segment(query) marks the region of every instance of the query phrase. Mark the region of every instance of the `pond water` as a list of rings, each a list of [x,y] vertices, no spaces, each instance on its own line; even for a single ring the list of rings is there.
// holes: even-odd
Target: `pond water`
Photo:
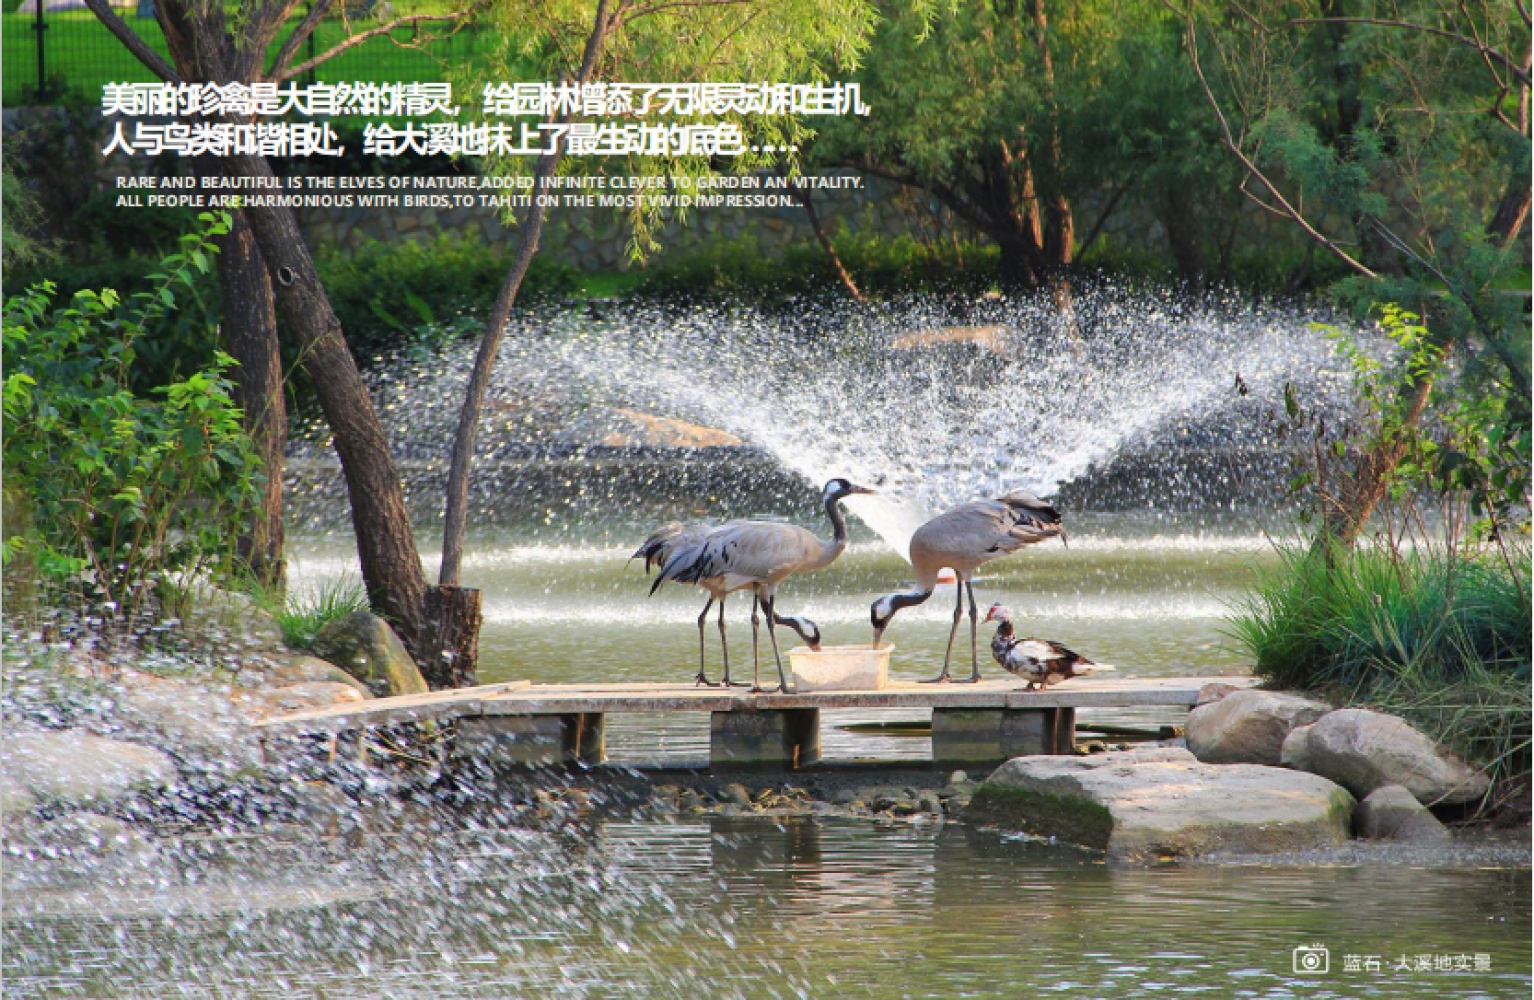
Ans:
[[[486,998],[1013,998],[1017,997],[1510,998],[1529,996],[1529,870],[1483,863],[1428,868],[1363,860],[1344,865],[1112,868],[1072,850],[1006,839],[955,825],[887,825],[815,818],[608,822],[576,834],[426,823],[418,819],[400,834],[355,838],[343,848],[312,837],[225,843],[215,860],[182,844],[182,853],[122,874],[91,872],[83,882],[12,879],[6,898],[5,995],[14,998]],[[1296,975],[1294,948],[1328,947],[1329,973]]]

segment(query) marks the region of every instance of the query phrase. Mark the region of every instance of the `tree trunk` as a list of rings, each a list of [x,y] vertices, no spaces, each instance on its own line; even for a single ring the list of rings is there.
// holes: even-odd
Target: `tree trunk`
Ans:
[[[344,338],[342,329],[317,274],[306,244],[291,211],[284,207],[248,208],[245,213],[270,273],[278,307],[296,338],[302,367],[308,372],[333,439],[347,485],[362,574],[371,607],[390,622],[411,654],[419,655],[426,583],[399,477],[388,442],[367,389]],[[235,156],[224,161],[230,176],[272,179],[271,166],[261,157]]]
[[[829,259],[840,281],[854,300],[860,303],[866,301],[841,259],[821,222],[808,188],[790,183],[790,189],[796,198],[804,207],[813,232]]]
[[[1008,235],[996,237],[1000,253],[1000,282],[1003,287],[1012,289],[1035,290],[1042,285],[1041,277],[1035,265],[1036,251],[1021,237]]]
[[[418,660],[418,666],[430,688],[437,690],[474,686],[477,682],[477,652],[479,632],[482,624],[481,590],[449,586],[427,587],[424,604],[425,630],[422,642],[423,654]]]
[[[547,209],[537,197],[524,225],[517,256],[503,283],[491,319],[481,339],[456,428],[448,478],[443,534],[443,551],[437,583],[442,586],[458,586],[466,531],[469,478],[481,409],[504,332],[521,285],[537,250]],[[589,79],[608,28],[607,0],[599,0],[594,21],[574,82],[578,85]],[[553,151],[541,156],[535,169],[535,195],[542,190],[542,184],[557,168],[562,148],[557,142]]]
[[[1350,481],[1344,488],[1341,496],[1323,511],[1322,535],[1315,542],[1329,554],[1334,549],[1348,549],[1354,546],[1366,527],[1374,511],[1388,490],[1390,479],[1409,451],[1411,431],[1416,427],[1427,404],[1434,381],[1432,373],[1407,383],[1400,389],[1406,405],[1400,424],[1389,436],[1361,455]],[[1442,356],[1447,357],[1455,345],[1451,339],[1441,344]]]
[[[228,350],[239,364],[234,373],[236,400],[244,411],[244,424],[259,454],[265,479],[257,510],[253,512],[250,528],[238,541],[238,551],[260,585],[279,594],[286,590],[282,488],[287,421],[275,309],[270,282],[261,253],[243,212],[235,211],[231,232],[221,238],[217,266],[223,309],[223,337]]]
[[[1202,296],[1205,290],[1205,265],[1196,227],[1194,223],[1191,200],[1185,190],[1175,190],[1168,193],[1163,201],[1162,222],[1167,238],[1169,248],[1177,264],[1180,276],[1187,290],[1197,296]]]

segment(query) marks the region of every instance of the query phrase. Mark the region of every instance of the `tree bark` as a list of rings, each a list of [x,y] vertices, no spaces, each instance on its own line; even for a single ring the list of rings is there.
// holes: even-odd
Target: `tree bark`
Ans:
[[[862,304],[865,300],[850,273],[843,263],[823,225],[815,208],[809,189],[790,182],[790,189],[796,198],[805,208],[807,219],[817,240],[827,255],[840,281],[854,300]]]
[[[427,587],[424,604],[425,632],[422,643],[424,654],[417,662],[428,687],[435,690],[474,686],[477,682],[477,658],[479,633],[482,623],[482,595],[480,590],[450,586]]]
[[[426,583],[399,477],[386,436],[327,295],[318,278],[305,241],[290,210],[279,206],[244,210],[270,274],[278,306],[301,350],[299,363],[309,373],[345,476],[363,579],[372,608],[391,623],[409,651],[419,657]],[[235,155],[224,162],[230,176],[269,179],[274,176],[265,158]]]
[[[243,211],[232,212],[233,228],[221,239],[217,267],[223,310],[223,337],[228,350],[238,363],[234,376],[237,401],[244,411],[244,423],[260,457],[265,481],[248,530],[238,541],[238,551],[256,580],[267,589],[279,594],[285,590],[283,495],[284,455],[288,428],[274,300],[265,264]]]
[[[1168,192],[1162,204],[1162,223],[1170,249],[1186,289],[1196,296],[1202,296],[1206,286],[1205,264],[1193,215],[1193,210],[1189,193],[1181,189]]]

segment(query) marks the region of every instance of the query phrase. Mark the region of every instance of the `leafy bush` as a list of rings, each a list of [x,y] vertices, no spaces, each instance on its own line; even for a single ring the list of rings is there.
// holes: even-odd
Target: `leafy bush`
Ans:
[[[332,248],[317,259],[319,273],[353,350],[364,356],[410,344],[429,348],[455,336],[478,331],[493,306],[516,249],[511,246],[489,246],[477,237],[442,233],[430,242],[368,243],[347,256]],[[544,296],[573,294],[579,284],[573,268],[536,256],[517,299],[524,304]]]
[[[254,495],[259,466],[226,375],[234,360],[219,351],[208,366],[142,395],[131,386],[130,371],[147,329],[177,309],[178,301],[211,266],[212,239],[228,231],[229,217],[204,214],[202,231],[182,238],[181,252],[167,256],[151,290],[138,293],[126,303],[111,289],[77,292],[67,307],[57,309],[55,286],[45,281],[5,301],[3,338],[5,440],[3,453],[8,486],[17,489],[29,529],[5,538],[6,565],[23,556],[55,593],[112,609],[119,621],[130,624],[171,587],[202,577],[225,578],[237,575],[235,544]]]

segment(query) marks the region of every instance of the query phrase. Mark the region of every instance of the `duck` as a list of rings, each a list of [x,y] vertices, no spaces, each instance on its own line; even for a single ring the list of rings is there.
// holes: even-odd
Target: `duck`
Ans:
[[[1010,611],[998,602],[989,609],[985,622],[997,621],[998,626],[991,643],[992,657],[1006,670],[1028,681],[1026,691],[1038,690],[1075,677],[1115,671],[1114,666],[1095,663],[1059,643],[1037,638],[1016,638]]]

